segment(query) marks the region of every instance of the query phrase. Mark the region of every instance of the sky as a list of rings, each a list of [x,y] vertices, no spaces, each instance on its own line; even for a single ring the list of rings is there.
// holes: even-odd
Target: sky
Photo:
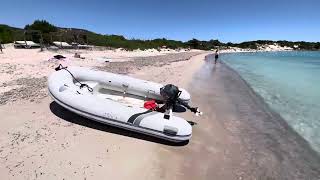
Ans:
[[[129,39],[134,38],[145,39],[164,38],[185,41],[195,38],[201,40],[217,39],[223,42],[238,42],[262,39],[266,40],[315,41],[320,41],[320,0],[0,0],[1,9],[0,14],[0,23],[23,28],[26,24],[30,24],[37,19],[44,19],[57,26],[64,27],[82,28],[102,34],[115,34],[122,35]]]

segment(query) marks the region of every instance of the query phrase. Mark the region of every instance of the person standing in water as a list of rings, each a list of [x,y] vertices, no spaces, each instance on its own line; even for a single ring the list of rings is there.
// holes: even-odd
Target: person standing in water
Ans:
[[[214,63],[216,64],[218,60],[219,56],[219,54],[218,50],[216,50],[215,55],[215,62]]]

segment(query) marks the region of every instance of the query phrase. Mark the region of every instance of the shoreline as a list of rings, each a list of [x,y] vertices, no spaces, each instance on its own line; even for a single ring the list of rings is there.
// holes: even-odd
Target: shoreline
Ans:
[[[265,101],[264,99],[260,94],[256,93],[249,83],[244,79],[241,76],[238,72],[231,67],[226,64],[227,63],[222,62],[221,64],[230,71],[231,71],[243,82],[250,93],[251,94],[251,98],[258,103],[258,107],[269,114],[272,118],[277,119],[280,125],[284,127],[285,129],[289,131],[289,133],[298,138],[299,143],[303,145],[303,147],[311,154],[315,156],[313,157],[318,157],[318,161],[320,162],[320,154],[312,148],[308,141],[303,138],[300,134],[293,129],[281,115],[270,107]]]
[[[191,145],[179,150],[183,152],[175,152],[174,156],[180,156],[182,162],[179,164],[192,164],[189,168],[185,170],[188,174],[178,175],[180,179],[184,178],[189,179],[199,178],[200,179],[209,179],[209,177],[216,177],[220,179],[318,179],[320,176],[320,156],[310,146],[307,141],[291,128],[279,114],[273,111],[259,95],[255,93],[249,85],[238,73],[228,66],[222,63],[215,67],[212,58],[196,74],[191,87],[197,87],[190,90],[193,96],[199,98],[198,104],[209,109],[204,111],[210,114],[199,121],[199,132],[195,126],[194,136],[199,136],[191,140]],[[183,153],[185,155],[194,156],[183,160],[179,153]],[[212,97],[210,100],[201,97],[201,94]],[[203,169],[196,169],[197,166],[204,166]],[[205,92],[201,89],[207,89]],[[214,144],[219,146],[211,146]],[[202,146],[203,149],[198,149]],[[165,149],[172,149],[168,147]]]
[[[262,90],[262,95],[258,94],[261,93],[260,88],[266,88],[266,86],[257,85],[257,79],[256,78],[253,82],[252,80],[253,85],[256,85],[252,87],[250,83],[251,83],[251,78],[255,78],[250,74],[249,75],[244,73],[246,79],[242,77],[242,73],[241,68],[240,68],[238,73],[238,69],[236,65],[234,68],[233,63],[232,63],[226,60],[226,61],[221,63],[239,76],[247,85],[250,89],[255,95],[254,96],[261,101],[264,102],[264,109],[267,109],[272,112],[273,115],[278,116],[279,116],[279,121],[284,123],[284,126],[286,126],[294,133],[298,136],[305,141],[306,146],[304,146],[308,149],[312,149],[318,156],[320,156],[320,152],[317,145],[317,141],[313,141],[313,139],[310,139],[310,135],[309,138],[302,130],[296,127],[297,123],[293,123],[295,118],[296,119],[300,119],[301,115],[298,113],[307,110],[302,108],[304,107],[298,107],[296,108],[301,108],[303,109],[297,109],[295,110],[296,114],[292,114],[292,108],[287,108],[293,106],[289,106],[287,107],[284,102],[290,102],[286,96],[287,94],[285,93],[291,94],[287,91],[286,93],[282,92],[277,89],[279,91],[272,91],[272,89],[269,85],[269,92],[271,89],[272,95],[273,96],[277,96],[286,108],[287,109],[282,109],[278,106],[281,103],[270,100],[270,94],[267,95],[263,93],[268,92],[268,88],[266,91],[266,89]],[[303,105],[304,101],[304,97],[303,99],[299,99],[301,104],[299,104],[299,106]],[[313,119],[309,118],[304,121],[308,123]],[[266,78],[269,78],[268,74],[261,74],[261,76],[266,76]],[[303,97],[302,94],[297,94],[296,98],[301,97]],[[317,128],[317,126],[311,127],[312,126],[308,127],[304,127],[305,129],[310,128]],[[292,117],[286,116],[287,114],[285,113],[291,113]],[[306,113],[304,117],[308,117],[308,113]],[[255,56],[259,54],[253,54],[253,57],[257,57]],[[282,81],[281,84],[286,84],[287,83]],[[298,104],[297,102],[295,103],[289,103],[292,104]],[[305,122],[301,122],[298,124],[302,124]],[[312,109],[312,107],[307,109]],[[307,52],[311,52],[309,51],[304,51]],[[248,82],[245,80],[248,79]],[[268,66],[270,67],[270,63]],[[282,95],[278,95],[278,93],[280,94]],[[252,69],[253,67],[249,68]],[[223,58],[222,61],[224,60]],[[263,67],[266,68],[268,67]],[[262,81],[263,83],[263,78]],[[278,87],[273,87],[276,88]],[[294,106],[293,109],[295,108]]]
[[[320,158],[320,154],[312,148],[308,141],[303,138],[298,132],[294,130],[280,114],[271,108],[260,94],[256,93],[249,83],[244,79],[241,76],[238,72],[224,62],[222,62],[220,63],[224,65],[223,66],[233,73],[243,82],[250,93],[252,99],[258,103],[259,108],[268,113],[272,117],[278,120],[280,125],[284,127],[293,135],[300,139],[298,141],[303,144],[307,151],[310,151],[311,154],[313,154],[319,158]]]

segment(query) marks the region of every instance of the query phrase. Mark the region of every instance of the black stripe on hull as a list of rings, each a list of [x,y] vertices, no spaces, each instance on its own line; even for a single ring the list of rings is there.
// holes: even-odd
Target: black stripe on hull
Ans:
[[[154,111],[151,110],[146,111],[141,113],[138,113],[133,115],[128,119],[128,123],[129,123],[133,124],[136,119],[140,116],[144,114],[146,114]]]
[[[129,130],[156,137],[158,138],[167,140],[173,142],[180,142],[188,140],[191,138],[191,134],[187,135],[178,135],[170,137],[162,132],[163,131],[159,131],[152,129],[151,129],[144,127],[139,126],[138,129],[133,128],[133,124],[126,122],[126,123],[119,121],[118,121],[111,119],[105,118],[107,117],[98,116],[94,114],[75,108],[67,104],[55,97],[51,92],[49,89],[49,94],[53,99],[55,101],[62,106],[70,111],[71,111],[79,115],[84,117],[101,123],[110,125]],[[104,120],[104,121],[96,119],[100,118]],[[127,125],[132,126],[132,128],[128,127],[127,126]],[[77,113],[77,111],[81,113],[84,113],[82,114]],[[92,118],[95,117],[97,117],[96,118]],[[110,123],[113,122],[115,123]]]

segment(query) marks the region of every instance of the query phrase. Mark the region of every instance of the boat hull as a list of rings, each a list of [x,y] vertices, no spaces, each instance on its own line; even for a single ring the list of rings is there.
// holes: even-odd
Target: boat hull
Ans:
[[[186,120],[176,116],[172,116],[169,120],[165,119],[163,113],[152,111],[139,107],[130,107],[120,103],[118,103],[108,99],[99,98],[95,96],[100,90],[95,88],[95,92],[90,92],[84,89],[80,89],[74,81],[68,76],[72,76],[68,73],[62,71],[66,70],[59,70],[63,72],[55,72],[49,77],[48,84],[49,93],[53,100],[63,107],[79,115],[92,120],[109,125],[144,134],[152,136],[174,142],[179,142],[189,140],[192,135],[192,127]],[[100,88],[106,88],[105,85],[101,86],[95,85]],[[71,69],[70,72],[75,73],[80,73]],[[96,80],[91,78],[84,80]],[[92,70],[87,72],[88,73],[92,72]]]

